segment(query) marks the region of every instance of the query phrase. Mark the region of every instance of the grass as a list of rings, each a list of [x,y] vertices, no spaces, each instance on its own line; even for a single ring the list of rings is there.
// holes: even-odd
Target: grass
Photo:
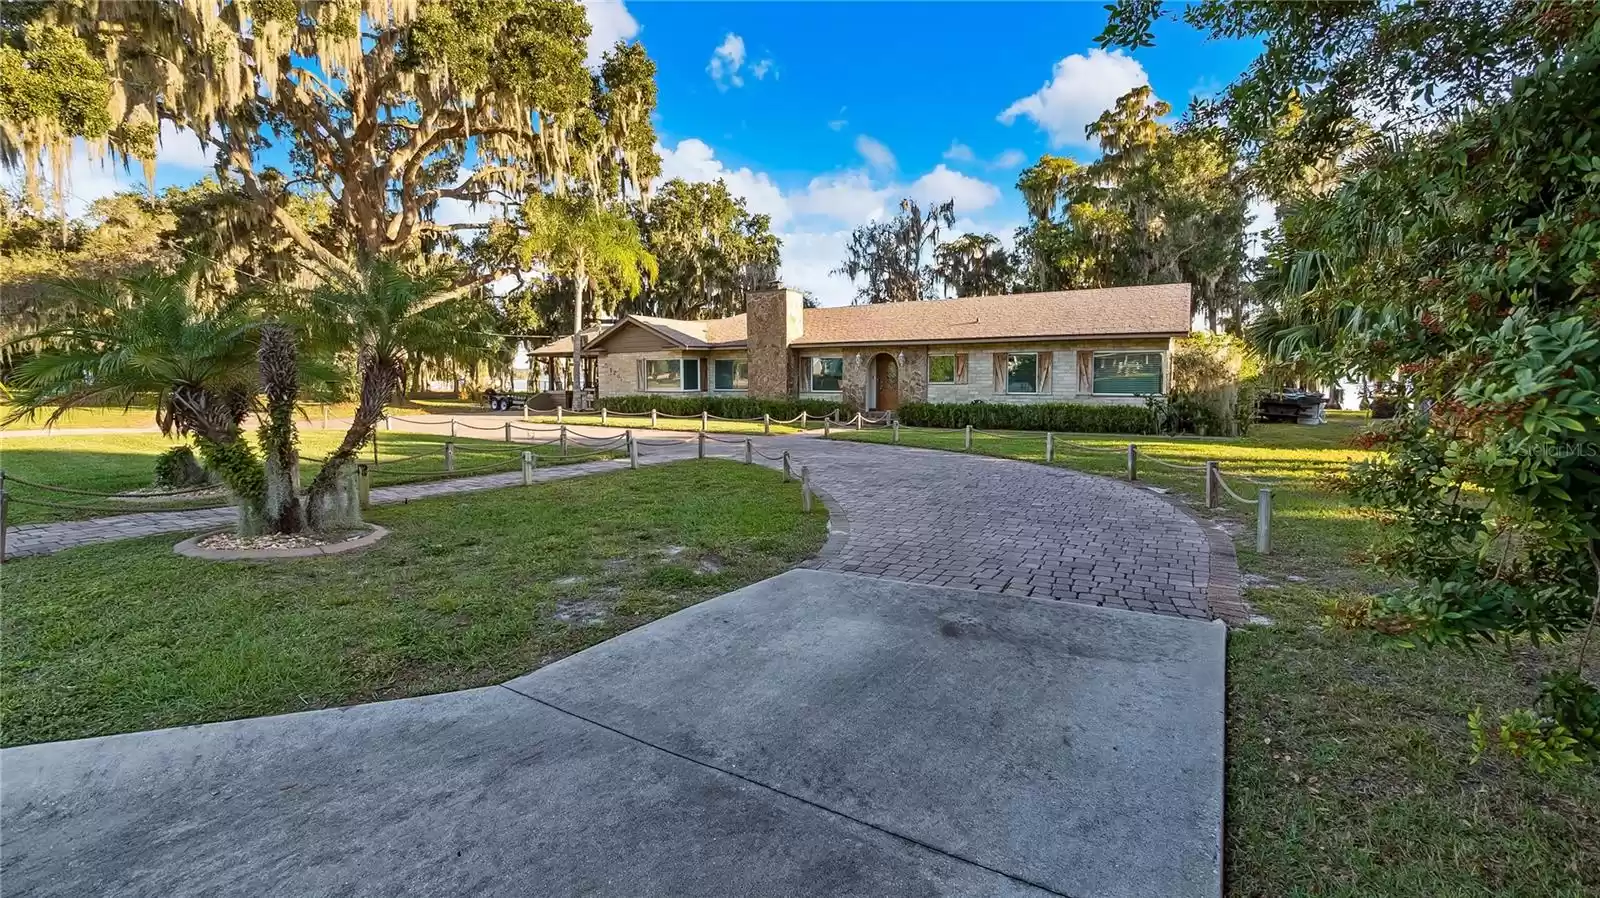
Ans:
[[[1273,624],[1236,629],[1229,635],[1226,830],[1226,884],[1230,896],[1390,896],[1440,898],[1507,896],[1574,898],[1600,893],[1600,772],[1574,770],[1543,778],[1498,755],[1472,764],[1465,718],[1477,706],[1493,713],[1530,702],[1538,673],[1528,650],[1407,650],[1324,622],[1324,607],[1335,599],[1359,600],[1390,585],[1364,564],[1363,553],[1376,534],[1375,524],[1337,494],[1329,478],[1363,455],[1345,444],[1366,424],[1357,414],[1338,415],[1326,426],[1264,425],[1242,439],[1074,436],[1071,441],[1103,449],[1121,449],[1136,441],[1144,457],[1139,479],[1186,497],[1197,515],[1205,518],[1200,472],[1163,469],[1152,458],[1190,465],[1217,459],[1225,472],[1274,481],[1273,554],[1255,553],[1250,508],[1230,503],[1214,514],[1237,532],[1247,600]],[[973,452],[1043,462],[1043,435],[977,436]],[[1125,456],[1079,450],[1058,442],[1057,464],[1123,477]],[[962,434],[902,429],[903,445],[961,451]],[[889,443],[888,431],[842,432],[836,438]],[[1235,490],[1253,496],[1254,485],[1236,481]]]
[[[0,437],[0,468],[12,476],[40,483],[102,493],[113,493],[151,486],[156,455],[181,441],[168,440],[157,433]],[[432,473],[444,470],[442,454],[406,461],[401,459],[423,452],[441,452],[446,435],[379,431],[376,445],[379,465],[373,483],[378,487],[406,481],[404,473]],[[13,500],[7,511],[8,524],[17,524],[93,517],[110,513],[101,509],[118,506],[117,500],[56,494],[12,482],[7,488]],[[516,470],[520,464],[520,450],[530,449],[540,456],[541,463],[560,463],[559,446],[532,446],[464,437],[456,439],[458,471],[497,463],[495,470]],[[302,482],[307,485],[321,467],[321,461],[343,438],[343,429],[306,429],[300,435]],[[90,510],[49,508],[26,503],[30,499],[73,505],[90,506]],[[152,506],[128,503],[127,511],[152,510]],[[371,443],[360,455],[365,462],[373,459]],[[590,451],[574,443],[569,447],[572,454]],[[209,497],[192,504],[216,504],[216,497]]]
[[[388,539],[365,553],[285,562],[220,564],[179,557],[170,551],[175,535],[95,546],[6,564],[0,659],[0,741],[13,745],[302,710],[486,685],[517,676],[696,602],[780,572],[815,553],[826,537],[826,513],[800,514],[799,486],[762,467],[708,460],[372,508],[369,519],[392,529]]]
[[[651,425],[649,413],[631,414],[608,412],[607,426],[668,431],[699,431],[702,425],[699,418],[670,418],[663,415],[658,416],[656,424]],[[719,420],[712,418],[707,421],[707,432],[716,433],[760,435],[766,432],[762,422]],[[530,423],[549,424],[564,423],[569,425],[602,426],[599,414],[580,414],[564,413],[559,422],[554,415],[532,415],[524,419]],[[799,433],[802,429],[797,425],[785,425],[773,424],[769,431],[774,435]],[[808,429],[814,431],[822,429],[821,419],[813,419],[814,423]]]
[[[100,428],[137,429],[155,429],[154,407],[145,403],[126,408],[120,406],[75,408],[69,411],[53,425],[52,429],[65,430]],[[466,400],[430,398],[409,398],[390,408],[390,413],[402,415],[483,413],[488,410],[483,403]],[[308,427],[320,425],[323,408],[333,419],[348,419],[354,408],[353,403],[307,403],[302,406],[302,426]],[[48,414],[40,413],[30,418],[24,418],[8,425],[0,425],[0,432],[44,429]],[[0,422],[9,417],[13,407],[0,402]]]

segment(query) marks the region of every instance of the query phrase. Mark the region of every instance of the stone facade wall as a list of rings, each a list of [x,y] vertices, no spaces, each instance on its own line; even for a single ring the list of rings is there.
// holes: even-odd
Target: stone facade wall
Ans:
[[[793,394],[798,375],[790,345],[801,336],[803,327],[803,295],[797,290],[779,289],[751,295],[747,303],[746,314],[748,351],[750,376],[749,395],[756,398],[787,398]]]

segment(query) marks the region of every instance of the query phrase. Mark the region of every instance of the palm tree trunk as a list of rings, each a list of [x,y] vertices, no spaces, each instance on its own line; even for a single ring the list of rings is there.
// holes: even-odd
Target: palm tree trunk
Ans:
[[[357,359],[361,388],[351,424],[338,447],[329,455],[308,491],[307,503],[311,526],[318,531],[357,526],[361,523],[359,497],[354,489],[353,473],[356,455],[372,437],[387,405],[393,400],[404,381],[406,366],[401,358],[380,358],[371,347],[364,347]]]
[[[261,382],[266,399],[267,416],[259,431],[264,470],[264,489],[257,508],[241,510],[241,529],[247,533],[252,530],[268,533],[301,533],[308,528],[300,494],[299,468],[294,417],[298,389],[297,354],[294,335],[282,325],[269,324],[262,327],[258,355]]]
[[[581,393],[583,388],[582,365],[583,295],[587,280],[585,264],[580,256],[575,270],[573,340],[572,408],[585,408]]]

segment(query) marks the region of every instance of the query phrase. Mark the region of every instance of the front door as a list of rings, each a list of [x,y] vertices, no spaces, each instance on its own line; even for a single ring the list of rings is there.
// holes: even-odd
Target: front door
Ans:
[[[898,408],[898,367],[893,357],[887,354],[880,354],[875,357],[874,366],[875,396],[875,409],[881,411],[892,411]]]

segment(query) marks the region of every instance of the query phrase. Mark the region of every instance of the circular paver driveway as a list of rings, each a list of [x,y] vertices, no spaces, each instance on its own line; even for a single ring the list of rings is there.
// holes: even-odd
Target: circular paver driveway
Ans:
[[[932,450],[800,438],[782,440],[798,462],[810,466],[812,480],[845,515],[850,530],[843,546],[814,565],[823,569],[997,593],[1031,596],[1205,619],[1238,587],[1232,557],[1217,550],[1198,523],[1161,497],[1126,483],[1039,464]]]

